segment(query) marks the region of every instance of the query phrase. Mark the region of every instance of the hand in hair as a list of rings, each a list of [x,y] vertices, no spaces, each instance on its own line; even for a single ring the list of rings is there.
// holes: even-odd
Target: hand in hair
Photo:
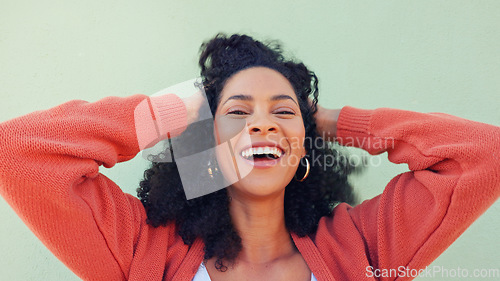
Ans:
[[[317,111],[315,112],[314,117],[316,121],[316,126],[317,132],[319,136],[323,137],[324,140],[333,142],[335,140],[337,128],[337,121],[340,114],[341,109],[327,109],[317,104],[316,107]],[[309,100],[310,104],[313,101]]]
[[[203,110],[203,105],[205,101],[206,104],[206,99],[202,93],[200,92],[202,91],[197,91],[197,92],[188,97],[182,98],[187,110],[187,124],[191,124],[196,122],[199,121],[200,117],[200,111]]]

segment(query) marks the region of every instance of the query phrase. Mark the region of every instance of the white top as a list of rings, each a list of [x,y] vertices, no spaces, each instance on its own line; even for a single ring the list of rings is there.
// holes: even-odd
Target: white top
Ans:
[[[201,263],[196,274],[192,280],[193,281],[211,281],[210,277],[208,273],[204,264],[202,263]],[[311,281],[317,281],[317,280],[314,275],[314,274],[311,273]]]

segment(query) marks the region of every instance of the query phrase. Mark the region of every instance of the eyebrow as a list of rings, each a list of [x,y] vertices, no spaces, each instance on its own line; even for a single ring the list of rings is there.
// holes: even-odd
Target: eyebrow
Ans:
[[[253,97],[249,95],[244,95],[238,94],[240,95],[234,95],[228,98],[223,104],[227,103],[228,101],[233,99],[236,100],[252,101],[253,99]],[[298,105],[297,103],[291,96],[283,94],[279,94],[281,95],[276,95],[272,96],[270,100],[273,101],[284,100],[289,99],[293,101],[294,103]]]

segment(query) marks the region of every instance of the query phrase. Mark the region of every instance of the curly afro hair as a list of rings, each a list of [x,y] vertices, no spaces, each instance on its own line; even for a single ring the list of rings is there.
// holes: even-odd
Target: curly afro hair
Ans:
[[[202,44],[199,62],[203,84],[211,110],[214,117],[219,101],[220,94],[228,78],[241,70],[258,66],[266,67],[276,70],[289,80],[298,99],[305,127],[305,146],[308,159],[315,158],[309,176],[302,182],[293,180],[286,186],[284,204],[286,228],[302,237],[316,232],[320,217],[332,215],[333,207],[340,202],[355,203],[355,197],[347,178],[354,169],[342,154],[317,134],[314,116],[318,99],[318,77],[302,63],[285,59],[279,43],[273,42],[265,44],[245,35],[230,35],[218,34],[211,40]],[[216,257],[216,268],[221,271],[228,269],[224,262],[233,262],[242,248],[240,236],[232,223],[229,211],[230,199],[225,188],[201,197],[187,201],[175,162],[163,163],[153,162],[152,167],[146,170],[137,192],[147,212],[147,222],[156,228],[171,223],[175,223],[177,232],[182,238],[185,244],[190,245],[198,238],[202,239],[205,245],[205,259]],[[187,128],[183,135],[198,134],[204,129],[195,123]],[[304,166],[300,164],[298,174],[303,175]],[[206,131],[207,136],[214,133]]]

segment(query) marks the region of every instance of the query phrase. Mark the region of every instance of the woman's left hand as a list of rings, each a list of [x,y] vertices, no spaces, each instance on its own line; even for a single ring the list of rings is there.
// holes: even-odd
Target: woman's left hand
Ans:
[[[335,141],[336,134],[337,128],[337,122],[341,109],[327,109],[323,107],[318,104],[317,107],[317,111],[314,116],[316,120],[317,126],[317,133],[327,141]]]

